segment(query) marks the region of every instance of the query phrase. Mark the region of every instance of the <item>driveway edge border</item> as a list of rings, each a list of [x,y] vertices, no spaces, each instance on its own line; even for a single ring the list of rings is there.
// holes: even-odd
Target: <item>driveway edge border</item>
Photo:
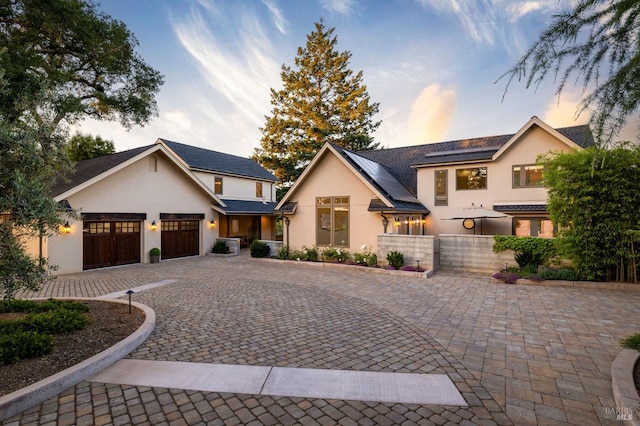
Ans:
[[[612,364],[612,390],[617,409],[616,413],[621,415],[626,425],[635,426],[640,426],[640,397],[635,386],[633,375],[635,365],[640,359],[640,352],[632,349],[623,349],[615,359]]]
[[[136,331],[113,346],[75,365],[33,384],[4,396],[0,397],[0,421],[5,420],[40,403],[74,385],[85,380],[124,357],[145,341],[155,328],[156,318],[155,312],[149,307],[133,301],[130,305],[145,312],[145,320]],[[103,301],[113,303],[129,304],[126,300],[109,299]],[[96,300],[92,298],[55,298],[62,300]]]

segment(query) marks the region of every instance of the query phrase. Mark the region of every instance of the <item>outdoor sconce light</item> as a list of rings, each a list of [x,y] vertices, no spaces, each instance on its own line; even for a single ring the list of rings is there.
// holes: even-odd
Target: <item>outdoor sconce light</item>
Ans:
[[[212,219],[209,223],[209,228],[214,229],[215,229],[216,225],[216,224],[215,220]]]
[[[151,222],[150,229],[151,231],[155,231],[157,229],[157,225],[155,220]]]
[[[68,221],[66,221],[60,228],[60,232],[63,234],[70,234],[71,232],[71,227]]]

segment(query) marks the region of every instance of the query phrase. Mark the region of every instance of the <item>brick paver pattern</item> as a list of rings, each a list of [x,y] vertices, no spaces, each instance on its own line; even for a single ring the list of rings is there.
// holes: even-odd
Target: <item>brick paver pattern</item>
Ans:
[[[83,382],[54,398],[6,421],[4,425],[83,424],[113,425],[134,424],[256,424],[362,424],[520,424],[619,424],[611,413],[615,405],[611,392],[610,365],[620,350],[618,339],[637,333],[640,292],[496,284],[487,276],[438,275],[425,279],[376,274],[353,268],[324,268],[259,260],[242,256],[231,258],[202,257],[100,270],[58,277],[37,294],[24,293],[22,297],[98,296],[166,279],[176,279],[174,283],[135,294],[132,298],[155,309],[158,324],[149,339],[128,356],[137,359],[394,372],[448,374],[470,406],[460,407],[275,397],[128,386]]]

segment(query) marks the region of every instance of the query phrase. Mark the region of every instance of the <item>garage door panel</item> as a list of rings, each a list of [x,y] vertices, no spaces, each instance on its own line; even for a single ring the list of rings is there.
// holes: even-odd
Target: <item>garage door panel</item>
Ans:
[[[83,224],[83,269],[91,269],[103,267],[134,263],[140,263],[140,222],[114,221],[109,221],[91,222],[85,221]]]
[[[111,235],[93,235],[89,236],[85,234],[83,238],[83,265],[84,269],[90,269],[108,266],[111,265]]]
[[[193,220],[164,220],[161,224],[161,244],[162,258],[167,259],[188,256],[199,255],[199,221]]]

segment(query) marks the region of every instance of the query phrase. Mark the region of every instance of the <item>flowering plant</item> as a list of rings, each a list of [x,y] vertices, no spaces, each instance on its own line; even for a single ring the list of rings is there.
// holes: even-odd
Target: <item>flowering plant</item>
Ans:
[[[337,249],[330,246],[322,251],[321,256],[322,260],[326,262],[332,262],[343,263],[351,259],[351,255],[347,250],[343,249]]]
[[[377,255],[371,251],[371,250],[365,243],[361,247],[362,252],[354,253],[353,257],[355,262],[360,265],[373,266],[377,265]]]

